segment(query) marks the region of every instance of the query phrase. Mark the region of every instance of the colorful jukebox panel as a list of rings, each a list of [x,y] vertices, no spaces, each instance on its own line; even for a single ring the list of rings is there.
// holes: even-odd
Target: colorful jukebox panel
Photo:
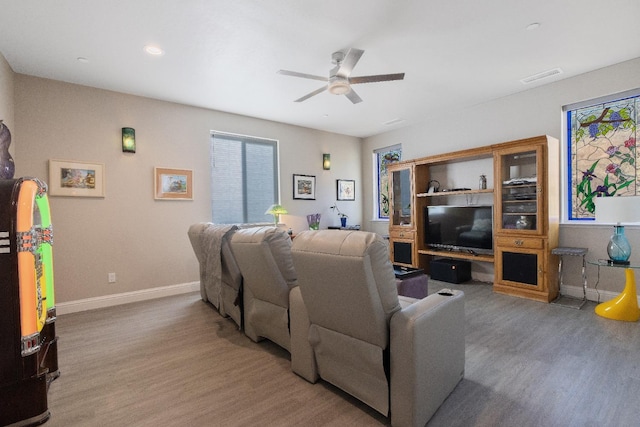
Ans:
[[[0,180],[0,425],[33,425],[42,423],[50,417],[47,402],[47,381],[57,376],[57,353],[54,323],[55,319],[52,255],[51,247],[53,240],[46,184],[34,178],[20,178],[13,180]],[[49,370],[55,371],[55,376],[50,375]]]

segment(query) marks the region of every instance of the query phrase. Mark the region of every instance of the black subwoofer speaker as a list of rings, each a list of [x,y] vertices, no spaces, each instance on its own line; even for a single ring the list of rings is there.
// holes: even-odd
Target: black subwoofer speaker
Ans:
[[[435,259],[430,262],[430,273],[431,279],[436,280],[459,284],[471,280],[471,264],[469,261],[453,259],[442,258],[440,259]]]

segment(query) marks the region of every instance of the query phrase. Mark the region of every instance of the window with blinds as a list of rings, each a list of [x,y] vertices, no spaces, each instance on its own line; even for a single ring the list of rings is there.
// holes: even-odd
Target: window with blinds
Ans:
[[[265,211],[273,204],[278,202],[279,189],[278,152],[277,141],[273,140],[216,132],[212,132],[210,154],[211,162],[212,216],[212,221],[219,224],[272,222],[272,215],[265,215]]]

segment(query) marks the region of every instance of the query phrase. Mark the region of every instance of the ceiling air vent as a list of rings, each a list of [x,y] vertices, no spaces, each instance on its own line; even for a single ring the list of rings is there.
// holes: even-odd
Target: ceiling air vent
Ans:
[[[548,70],[537,74],[526,77],[520,80],[523,84],[528,84],[533,82],[536,81],[548,78],[552,76],[557,75],[562,73],[562,71],[559,67],[554,69]]]
[[[404,122],[405,120],[401,118],[397,118],[393,119],[383,123],[384,125],[388,126]]]

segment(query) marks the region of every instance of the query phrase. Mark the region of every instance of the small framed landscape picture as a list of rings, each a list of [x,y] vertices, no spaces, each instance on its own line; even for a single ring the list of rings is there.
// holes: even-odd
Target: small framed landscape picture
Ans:
[[[156,167],[154,169],[154,198],[160,200],[193,200],[193,171],[186,169],[179,169]]]
[[[355,201],[355,180],[337,180],[337,200],[342,201]]]
[[[57,160],[51,159],[49,162],[49,195],[54,196],[91,197],[97,197],[101,198],[105,197],[105,187],[104,164],[75,161]]]
[[[316,176],[293,174],[293,199],[311,200],[315,200],[316,182]]]

